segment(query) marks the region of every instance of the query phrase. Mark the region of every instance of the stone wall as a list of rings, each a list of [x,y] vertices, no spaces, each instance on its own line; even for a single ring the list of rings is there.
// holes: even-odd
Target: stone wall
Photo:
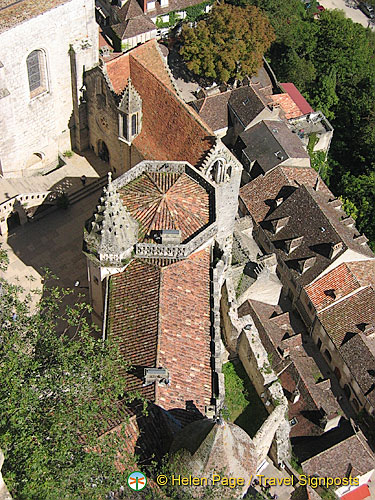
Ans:
[[[109,80],[103,73],[101,69],[98,67],[85,74],[85,82],[87,90],[86,94],[88,113],[89,143],[91,147],[98,156],[100,153],[100,141],[104,141],[109,153],[109,165],[116,174],[116,176],[120,175],[127,171],[133,166],[142,160],[136,150],[123,140],[119,139],[119,114],[113,91],[110,86]]]
[[[72,44],[80,44],[80,49],[77,55],[77,90],[82,87],[83,66],[87,69],[92,67],[97,63],[98,53],[98,28],[95,21],[93,0],[71,0],[63,4],[0,34],[1,58],[3,78],[9,94],[1,98],[0,128],[2,132],[0,138],[0,155],[1,175],[11,177],[32,175],[38,169],[42,169],[58,161],[58,151],[71,150],[71,135],[70,130],[74,124],[72,119],[73,105],[71,75],[71,63],[68,50]],[[47,91],[31,99],[29,89],[26,59],[33,50],[42,50],[45,55],[47,70]],[[33,153],[39,153],[41,158],[35,157]]]

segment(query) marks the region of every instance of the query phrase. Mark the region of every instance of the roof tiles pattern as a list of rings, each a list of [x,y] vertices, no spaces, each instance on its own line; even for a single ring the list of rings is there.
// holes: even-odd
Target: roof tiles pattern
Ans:
[[[126,87],[130,76],[133,84],[141,97],[143,106],[142,127],[140,134],[134,139],[133,144],[144,159],[165,161],[169,160],[188,161],[194,165],[199,165],[212,147],[215,140],[213,132],[207,127],[191,107],[187,105],[177,96],[170,77],[155,40],[151,40],[121,56],[108,62],[106,68],[108,76],[116,93],[120,95]]]
[[[304,115],[304,114],[292,98],[286,93],[281,94],[276,94],[270,96],[274,104],[278,104],[281,109],[284,113],[286,119],[295,118],[299,117]]]
[[[42,14],[50,10],[66,3],[71,0],[23,0],[19,2],[12,0],[0,0],[0,34],[16,25]]]
[[[192,255],[188,258],[164,267],[160,267],[138,259],[133,260],[123,272],[111,277],[109,308],[109,336],[119,343],[121,356],[135,368],[126,375],[128,382],[127,390],[138,390],[146,397],[167,409],[178,408],[182,409],[195,408],[203,414],[205,405],[209,404],[212,394],[212,381],[210,361],[210,250],[206,249]],[[143,367],[161,367],[168,369],[171,383],[165,387],[151,385],[143,388]]]
[[[130,183],[122,187],[119,191],[124,204],[132,215],[140,224],[139,239],[143,241],[150,238],[152,231],[171,229],[180,229],[183,242],[201,229],[209,222],[209,195],[205,189],[185,174],[167,173],[148,173],[142,175]]]

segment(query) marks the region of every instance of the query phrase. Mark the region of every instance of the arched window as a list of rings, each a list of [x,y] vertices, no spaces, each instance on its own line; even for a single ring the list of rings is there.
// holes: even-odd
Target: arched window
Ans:
[[[45,55],[42,50],[33,50],[28,56],[26,61],[27,67],[29,86],[30,93],[30,97],[32,98],[42,93],[47,91],[47,76]]]

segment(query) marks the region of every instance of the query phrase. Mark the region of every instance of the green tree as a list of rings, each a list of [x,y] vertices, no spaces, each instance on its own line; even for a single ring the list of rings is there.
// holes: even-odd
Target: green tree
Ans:
[[[236,7],[225,3],[214,7],[204,20],[199,21],[194,29],[184,24],[182,34],[182,46],[180,52],[184,59],[189,70],[198,75],[221,82],[226,82],[231,78],[241,79],[245,76],[254,74],[262,64],[262,57],[274,39],[274,32],[266,17],[255,6]]]
[[[121,363],[116,346],[111,343],[96,339],[92,336],[93,330],[87,319],[90,308],[84,302],[62,309],[63,298],[70,292],[54,286],[46,287],[37,305],[32,307],[31,296],[25,299],[21,288],[0,280],[0,398],[1,402],[0,423],[0,447],[5,455],[3,470],[4,479],[13,496],[19,500],[101,499],[124,483],[123,475],[119,473],[115,465],[119,450],[124,448],[124,438],[121,433],[104,433],[109,427],[109,422],[124,420],[124,410],[131,398],[124,395],[125,381],[119,370]],[[122,457],[126,463],[131,463],[132,458],[124,452]],[[62,334],[56,335],[57,325],[63,326]]]

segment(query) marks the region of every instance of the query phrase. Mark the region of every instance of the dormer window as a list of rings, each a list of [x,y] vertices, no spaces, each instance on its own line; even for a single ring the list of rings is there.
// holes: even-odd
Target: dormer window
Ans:
[[[119,137],[129,143],[131,143],[134,138],[138,135],[139,131],[140,114],[139,112],[131,115],[121,113],[119,116]]]
[[[142,121],[142,101],[138,93],[132,84],[129,77],[128,85],[125,90],[118,108],[119,110],[119,139],[126,141],[129,145],[141,131]]]

